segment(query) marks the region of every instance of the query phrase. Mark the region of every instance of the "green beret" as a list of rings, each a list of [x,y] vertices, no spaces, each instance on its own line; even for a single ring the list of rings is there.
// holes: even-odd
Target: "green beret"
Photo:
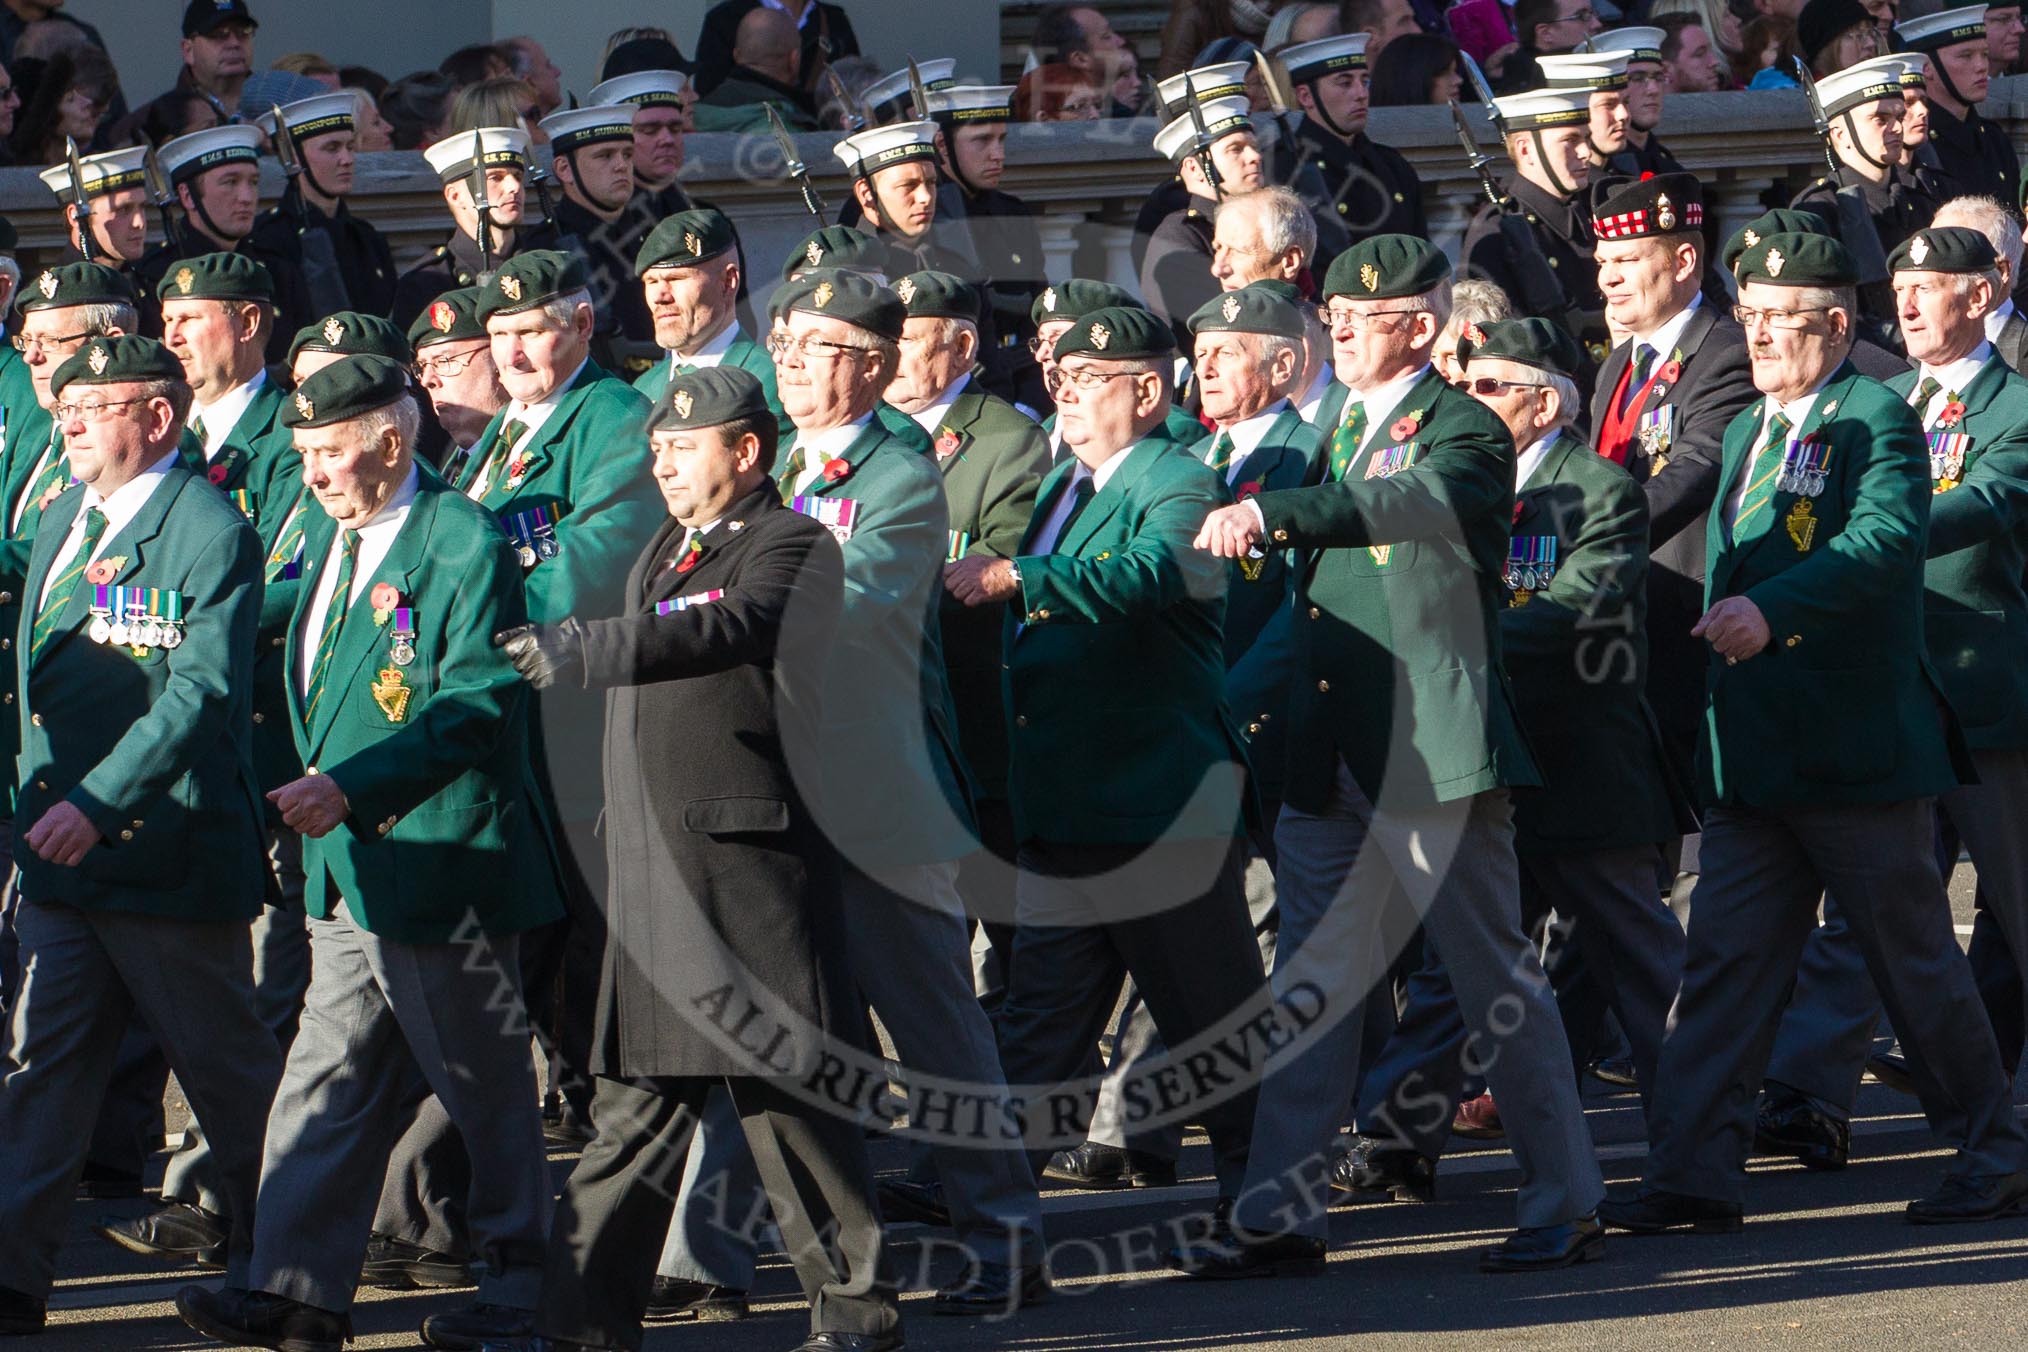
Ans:
[[[638,277],[656,266],[685,267],[696,265],[733,250],[735,242],[733,227],[728,218],[714,208],[698,208],[675,213],[660,222],[641,245],[635,261],[635,272]]]
[[[1538,317],[1487,322],[1482,328],[1483,337],[1475,342],[1470,336],[1461,336],[1457,348],[1457,360],[1461,369],[1474,359],[1504,360],[1575,379],[1586,361],[1576,342],[1562,326]]]
[[[1887,261],[1891,272],[1914,270],[1958,274],[1979,274],[1997,270],[1997,255],[1988,238],[1980,232],[1962,227],[1931,227],[1915,233],[1894,250]]]
[[[59,392],[70,383],[107,384],[168,380],[182,382],[186,380],[183,364],[158,340],[139,336],[120,335],[93,339],[59,366],[51,377],[51,393]]]
[[[1189,317],[1189,326],[1193,334],[1228,332],[1271,335],[1300,340],[1306,335],[1302,314],[1293,303],[1257,285],[1250,285],[1209,300]]]
[[[274,292],[272,276],[264,265],[238,252],[212,252],[183,260],[163,276],[156,287],[159,300],[206,299],[272,303]]]
[[[1073,327],[1057,340],[1053,355],[1058,362],[1071,355],[1083,355],[1102,360],[1135,360],[1175,357],[1174,335],[1168,324],[1143,307],[1122,305],[1101,309],[1080,317]]]
[[[1739,283],[1760,282],[1782,286],[1849,286],[1857,283],[1856,264],[1839,240],[1820,234],[1784,233],[1766,237],[1743,252],[1733,267]]]
[[[1741,253],[1764,238],[1784,233],[1829,234],[1829,229],[1823,218],[1812,212],[1784,208],[1769,211],[1749,222],[1730,236],[1720,254],[1720,263],[1729,274]]]
[[[1363,240],[1336,256],[1326,273],[1323,297],[1344,296],[1359,299],[1394,299],[1425,295],[1452,277],[1452,267],[1447,257],[1427,240],[1404,234],[1380,234]]]
[[[650,433],[714,427],[747,417],[773,416],[760,378],[740,367],[724,364],[674,376],[653,405],[647,427]]]
[[[837,319],[895,341],[900,338],[907,313],[898,295],[859,273],[829,267],[810,270],[778,292],[770,312],[780,315],[798,311]]]
[[[497,315],[511,315],[533,310],[560,297],[585,289],[588,283],[584,265],[574,253],[541,248],[520,253],[501,266],[491,280],[480,287],[478,317],[482,323]]]
[[[378,356],[406,365],[413,360],[413,349],[399,329],[387,318],[350,311],[341,311],[298,331],[289,347],[285,364],[292,367],[298,354],[303,351]]]
[[[805,238],[788,256],[782,270],[782,278],[787,281],[798,272],[820,267],[886,274],[889,254],[886,245],[874,235],[846,226],[830,226],[818,230]]]
[[[468,287],[445,292],[433,301],[411,325],[407,336],[411,348],[417,350],[435,343],[467,339],[485,339],[489,336],[478,314],[481,287]]]
[[[1031,320],[1037,324],[1060,320],[1076,320],[1097,310],[1119,306],[1138,306],[1143,303],[1129,290],[1106,282],[1080,278],[1074,278],[1059,285],[1047,287],[1031,305]]]
[[[981,311],[981,297],[978,289],[960,277],[939,271],[927,270],[914,273],[897,281],[892,289],[902,301],[908,318],[953,318],[978,323]]]
[[[353,419],[396,402],[408,392],[407,372],[400,364],[375,355],[353,355],[309,375],[281,408],[279,423],[289,429],[326,427]]]
[[[17,307],[24,313],[45,308],[60,308],[93,304],[115,304],[134,305],[137,299],[126,275],[98,263],[76,262],[43,270],[32,282],[23,283]]]

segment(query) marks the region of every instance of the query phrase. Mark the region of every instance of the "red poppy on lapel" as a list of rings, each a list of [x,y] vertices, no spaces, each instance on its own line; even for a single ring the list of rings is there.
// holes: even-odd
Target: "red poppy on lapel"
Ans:
[[[1679,361],[1671,360],[1664,365],[1656,376],[1656,382],[1673,385],[1681,379],[1681,367]]]
[[[1522,502],[1517,499],[1513,506],[1512,517],[1512,523],[1517,526],[1524,512],[1524,506]]]
[[[679,574],[684,574],[692,570],[700,560],[704,549],[700,539],[693,536],[686,552],[676,565],[674,570]]]
[[[826,461],[822,469],[821,476],[824,482],[831,484],[842,482],[852,473],[852,464],[843,458],[833,458]]]
[[[1236,486],[1236,501],[1244,501],[1262,492],[1262,485],[1260,481],[1246,481]]]
[[[115,560],[111,558],[103,558],[92,563],[85,573],[85,580],[89,585],[98,586],[110,584],[117,571]]]
[[[389,620],[393,612],[400,604],[400,593],[391,583],[381,582],[375,584],[368,595],[373,613],[373,620],[376,625],[385,625]]]
[[[1394,442],[1399,443],[1404,441],[1413,436],[1419,425],[1418,420],[1411,415],[1399,419],[1390,427],[1389,436]]]
[[[222,485],[229,474],[227,466],[221,463],[213,463],[207,470],[207,478],[213,485]]]
[[[1962,402],[1954,399],[1945,406],[1940,413],[1937,420],[1937,426],[1944,428],[1953,428],[1961,421],[1966,412],[1966,408]]]
[[[943,428],[934,444],[934,450],[939,460],[946,459],[957,452],[961,444],[961,438],[957,432],[948,428]]]

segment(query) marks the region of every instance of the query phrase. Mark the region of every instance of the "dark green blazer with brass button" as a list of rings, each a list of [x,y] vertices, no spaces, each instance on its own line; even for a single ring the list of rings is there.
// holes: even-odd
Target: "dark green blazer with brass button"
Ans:
[[[1923,563],[1932,496],[1923,434],[1916,413],[1885,385],[1861,375],[1847,361],[1832,374],[1792,439],[1820,439],[1829,445],[1825,490],[1811,499],[1779,491],[1745,536],[1735,539],[1726,519],[1761,432],[1765,399],[1750,404],[1726,430],[1718,509],[1709,515],[1707,605],[1738,595],[1753,601],[1773,634],[1767,650],[1733,665],[1713,653],[1708,666],[1709,701],[1699,767],[1703,802],[1771,809],[1896,801],[1937,794],[1960,782],[1949,744],[1956,736],[1924,658]]]
[[[1489,410],[1426,369],[1392,416],[1417,423],[1407,440],[1396,443],[1391,426],[1375,433],[1343,482],[1323,482],[1329,459],[1321,456],[1310,486],[1257,496],[1270,548],[1288,546],[1308,555],[1300,564],[1285,801],[1309,812],[1325,806],[1341,757],[1371,801],[1421,806],[1539,781],[1500,662],[1499,614],[1506,601],[1501,583],[1512,520],[1515,454],[1508,432]],[[1388,477],[1363,477],[1374,457],[1399,445],[1410,463]]]
[[[973,375],[932,434],[934,462],[941,471],[950,519],[951,559],[972,555],[1012,558],[1027,527],[1041,481],[1050,466],[1047,441],[1037,424],[1006,401],[988,392]],[[1002,683],[1003,617],[995,607],[966,607],[944,592],[941,598],[942,639],[961,749],[981,799],[1006,799],[1007,748]]]
[[[2028,594],[2022,583],[2028,572],[2028,382],[1994,355],[1956,398],[1966,409],[1957,427],[1934,429],[1968,436],[1971,440],[1954,485],[1932,478],[1924,602],[1926,646],[1933,670],[1973,749],[2028,750]],[[1918,380],[1917,371],[1888,381],[1889,388],[1906,400]]]
[[[1225,705],[1223,645],[1226,565],[1192,545],[1203,520],[1224,498],[1217,476],[1156,429],[1126,451],[1115,470],[1046,554],[1032,552],[1080,464],[1066,455],[1043,483],[1018,561],[1021,595],[1008,607],[1006,684],[1011,746],[1009,786],[1018,839],[1072,844],[1137,844],[1167,838],[1213,838],[1239,834],[1252,808],[1244,745]]]
[[[780,410],[775,366],[767,350],[742,332],[732,343],[722,358],[722,364],[739,367],[756,376],[762,384],[768,405],[776,412],[780,436],[785,438],[793,434],[793,425]],[[634,381],[632,386],[652,404],[666,389],[671,377],[670,357],[666,356]]]
[[[261,911],[266,873],[260,802],[251,764],[250,692],[259,591],[259,544],[254,532],[228,502],[196,476],[171,469],[130,523],[101,542],[99,561],[113,565],[110,584],[174,590],[182,595],[185,637],[179,646],[142,649],[91,642],[88,632],[92,587],[81,579],[61,614],[59,631],[31,664],[29,652],[35,605],[26,603],[13,642],[20,722],[18,826],[24,832],[58,801],[68,801],[88,817],[104,837],[75,868],[60,867],[20,850],[21,893],[34,900],[192,920],[247,921]],[[74,485],[47,507],[30,556],[23,596],[38,597],[86,494]]]
[[[302,760],[344,790],[350,813],[331,833],[304,841],[305,909],[312,917],[327,918],[342,898],[356,924],[397,943],[442,943],[471,930],[502,934],[541,925],[561,915],[560,892],[546,821],[532,791],[527,750],[528,690],[491,637],[527,619],[519,562],[488,513],[452,490],[426,468],[418,468],[418,492],[386,556],[366,577],[358,578],[312,720],[305,724],[301,670],[305,621],[337,529],[320,509],[309,527],[303,581],[286,648],[291,723]],[[383,584],[392,587],[415,623],[414,659],[404,666],[393,659],[394,622],[376,623],[373,594]],[[340,614],[335,596],[326,624]]]
[[[294,448],[292,434],[276,422],[286,397],[273,380],[265,380],[221,444],[217,455],[206,462],[201,442],[192,465],[247,513],[248,518],[265,537],[270,527],[265,520],[270,496],[282,496],[284,511],[300,484],[300,457]]]
[[[1643,489],[1628,472],[1565,429],[1518,493],[1512,530],[1515,545],[1547,537],[1556,540],[1555,570],[1545,587],[1506,591],[1507,605],[1499,614],[1503,661],[1544,787],[1515,793],[1516,849],[1541,853],[1596,851],[1659,843],[1698,828],[1687,801],[1665,767],[1658,734],[1644,701],[1647,661],[1646,617],[1649,513]],[[1535,544],[1514,554],[1547,552]]]

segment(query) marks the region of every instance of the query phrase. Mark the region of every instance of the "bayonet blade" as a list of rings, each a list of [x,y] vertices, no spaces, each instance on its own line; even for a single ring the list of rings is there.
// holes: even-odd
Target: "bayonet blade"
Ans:
[[[73,199],[74,220],[77,227],[81,250],[85,261],[95,261],[96,248],[91,228],[91,207],[86,191],[80,152],[74,138],[66,135],[66,163]]]
[[[825,215],[824,206],[809,177],[807,167],[798,154],[792,138],[771,104],[763,103],[772,134],[783,157],[785,170],[788,176],[795,181],[807,211],[821,223]]]
[[[913,57],[909,56],[906,61],[909,74],[911,97],[913,106],[912,117],[919,121],[929,118],[929,106],[927,102],[927,94],[920,71]]]
[[[866,111],[860,101],[852,96],[832,67],[826,64],[821,69],[829,91],[846,123],[845,131],[855,133],[864,129],[867,122]]]
[[[1265,54],[1256,49],[1253,55],[1253,59],[1266,88],[1271,107],[1278,117],[1284,115],[1291,110],[1285,97],[1275,71]]]
[[[1211,154],[1208,127],[1198,102],[1191,73],[1185,71],[1184,95],[1196,145],[1193,155],[1216,199],[1223,200],[1222,183]]]
[[[278,160],[287,177],[295,179],[301,171],[301,166],[292,134],[278,104],[271,104],[271,113],[274,119],[276,128],[273,140]]]
[[[1496,130],[1504,140],[1506,133],[1504,122],[1498,110],[1491,87],[1479,65],[1469,54],[1460,51],[1459,62],[1491,119]]]

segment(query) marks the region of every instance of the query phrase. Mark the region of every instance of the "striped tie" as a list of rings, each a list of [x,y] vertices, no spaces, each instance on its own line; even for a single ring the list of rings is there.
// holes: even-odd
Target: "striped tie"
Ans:
[[[271,583],[279,579],[285,567],[295,560],[304,540],[306,520],[304,506],[300,495],[288,514],[266,561],[264,581]]]
[[[1232,464],[1235,450],[1233,439],[1227,432],[1221,431],[1215,437],[1206,464],[1215,472],[1222,476],[1226,474]]]
[[[1735,539],[1744,538],[1757,523],[1756,518],[1761,511],[1771,509],[1788,433],[1793,423],[1778,410],[1769,421],[1766,436],[1754,456],[1749,472],[1748,485],[1734,518],[1732,532]]]
[[[54,455],[55,441],[53,436],[51,444],[44,452],[44,458],[18,504],[11,525],[17,530],[28,508],[40,503],[43,497],[51,488],[67,481],[69,477],[68,454]]]
[[[526,428],[520,421],[511,421],[504,422],[473,481],[473,485],[480,500],[492,493],[494,475],[504,469],[504,463],[514,444]]]
[[[309,726],[323,689],[323,681],[336,650],[340,633],[351,605],[351,593],[359,532],[348,529],[343,532],[336,582],[326,610],[323,628],[305,691],[304,724]]]
[[[1927,425],[1926,411],[1931,400],[1942,388],[1940,382],[1932,376],[1924,376],[1914,393],[1910,403],[1920,419]]]
[[[1340,427],[1333,433],[1330,443],[1330,472],[1332,480],[1342,480],[1356,457],[1365,432],[1366,414],[1363,401],[1352,401],[1346,406]]]
[[[56,578],[46,591],[32,627],[29,659],[31,664],[37,659],[49,640],[61,630],[60,620],[82,577],[92,562],[93,553],[108,523],[105,513],[95,506],[86,510],[83,536],[65,571]]]
[[[206,432],[201,415],[192,418],[188,426],[188,430],[196,439],[201,444],[206,442]]]
[[[782,495],[785,501],[794,495],[796,482],[803,472],[806,464],[806,457],[804,448],[798,439],[797,443],[791,448],[784,466],[777,480]]]

